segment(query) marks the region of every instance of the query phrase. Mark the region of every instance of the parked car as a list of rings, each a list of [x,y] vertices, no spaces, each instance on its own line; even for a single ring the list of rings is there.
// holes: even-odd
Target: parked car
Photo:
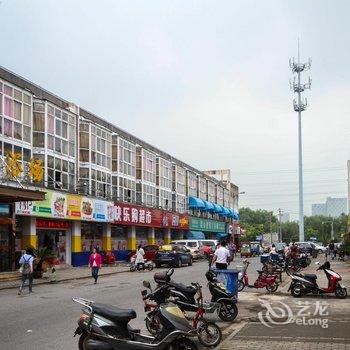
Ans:
[[[241,247],[240,248],[240,256],[243,257],[250,257],[252,256],[251,247],[250,249],[250,244],[248,243],[242,243]]]
[[[187,247],[190,251],[193,259],[199,259],[201,256],[201,250],[203,246],[201,240],[178,240],[170,242],[170,244],[182,245]]]
[[[114,264],[116,260],[116,257],[112,251],[101,251],[102,259],[103,264]]]
[[[315,244],[312,242],[296,242],[299,248],[299,252],[302,253],[306,253],[312,255],[313,251],[315,251],[318,249],[315,249]]]
[[[146,245],[142,247],[145,252],[145,254],[144,259],[148,261],[154,261],[154,258],[159,248],[159,245],[155,245]],[[132,250],[132,251],[128,253],[126,260],[126,261],[130,261],[131,257],[135,255],[136,254],[136,250]]]
[[[200,254],[203,255],[204,258],[206,258],[215,252],[216,247],[218,243],[218,241],[216,240],[201,240],[202,247],[200,249]]]
[[[325,253],[327,250],[327,248],[323,246],[324,245],[320,242],[314,242],[315,248],[318,252],[319,254],[321,253]]]
[[[189,266],[191,266],[193,262],[193,259],[189,249],[183,245],[177,244],[170,244],[166,245],[160,246],[158,251],[155,255],[154,260],[155,266],[158,268],[163,265],[180,267],[186,264]]]

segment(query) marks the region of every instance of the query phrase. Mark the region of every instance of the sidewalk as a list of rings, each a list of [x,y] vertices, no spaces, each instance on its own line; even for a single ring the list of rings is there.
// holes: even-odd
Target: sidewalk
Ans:
[[[74,267],[68,266],[64,268],[56,270],[56,281],[57,282],[53,283],[49,281],[48,273],[44,273],[43,278],[39,279],[34,279],[34,285],[47,284],[55,284],[66,281],[88,278],[91,277],[91,269],[85,266],[83,267]],[[103,266],[99,272],[99,276],[103,276],[126,272],[130,271],[129,268],[125,262],[121,262],[114,266]],[[19,273],[10,273],[8,279],[0,279],[0,290],[14,288],[18,288],[20,276]]]

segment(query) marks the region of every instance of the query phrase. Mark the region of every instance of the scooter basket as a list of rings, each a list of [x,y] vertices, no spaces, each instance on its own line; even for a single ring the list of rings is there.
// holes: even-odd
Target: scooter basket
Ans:
[[[167,272],[158,272],[154,274],[154,281],[159,284],[162,284],[170,282],[170,276],[168,276]]]

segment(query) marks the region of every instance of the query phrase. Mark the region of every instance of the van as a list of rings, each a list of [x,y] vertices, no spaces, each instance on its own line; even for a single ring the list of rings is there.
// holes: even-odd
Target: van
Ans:
[[[187,247],[190,251],[191,255],[193,259],[199,259],[201,256],[202,245],[201,240],[176,240],[169,242],[172,244],[183,245]]]

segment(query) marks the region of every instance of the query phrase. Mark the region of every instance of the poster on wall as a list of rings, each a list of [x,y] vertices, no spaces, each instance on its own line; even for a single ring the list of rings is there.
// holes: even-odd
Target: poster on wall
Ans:
[[[87,197],[82,197],[81,204],[81,219],[84,220],[92,220],[93,216],[93,200]]]
[[[75,195],[67,194],[67,208],[66,217],[70,219],[80,219],[81,217],[81,207],[82,197],[78,195]]]
[[[65,218],[66,210],[67,212],[66,198],[66,194],[59,193],[57,192],[53,192],[55,193],[51,193],[51,201],[52,205],[51,209],[52,216],[58,218]]]
[[[93,203],[93,219],[96,221],[107,221],[107,214],[106,212],[107,204],[105,201],[99,200],[94,200]]]

